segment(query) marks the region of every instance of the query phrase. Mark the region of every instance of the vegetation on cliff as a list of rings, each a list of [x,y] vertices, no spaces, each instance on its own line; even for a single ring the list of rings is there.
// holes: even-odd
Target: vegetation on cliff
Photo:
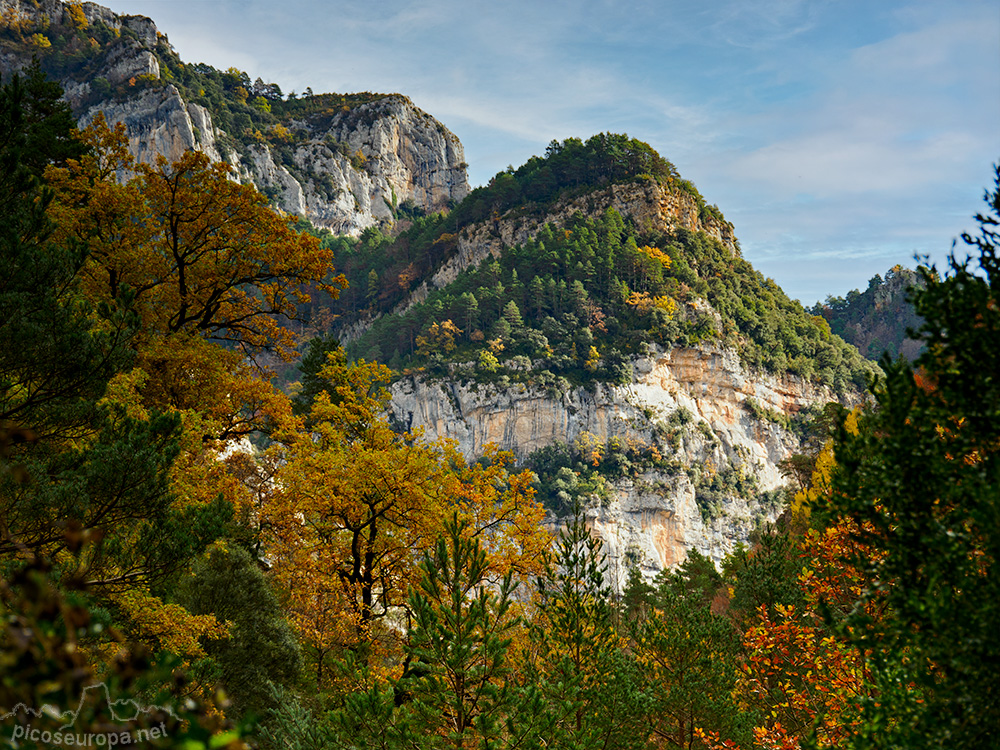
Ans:
[[[910,361],[915,360],[922,350],[922,341],[910,336],[919,331],[922,323],[910,300],[911,290],[924,286],[920,273],[897,265],[885,273],[884,278],[878,274],[871,279],[865,291],[853,290],[844,297],[828,296],[824,302],[815,304],[808,312],[824,317],[830,325],[831,331],[857,347],[865,357],[877,362],[885,352],[892,359],[901,356]]]
[[[864,387],[873,370],[854,349],[832,334],[824,319],[808,313],[750,265],[711,237],[683,229],[667,232],[638,228],[611,209],[595,216],[576,215],[563,226],[547,225],[531,240],[487,259],[400,314],[383,314],[349,350],[355,355],[388,362],[397,369],[422,368],[429,374],[500,383],[521,382],[558,389],[589,382],[628,382],[631,374],[629,359],[653,347],[716,345],[735,349],[750,368],[777,373],[791,372],[843,392]],[[347,277],[366,288],[368,313],[387,310],[413,282],[399,280],[411,272],[414,280],[446,256],[453,234],[436,234],[441,224],[453,222],[451,217],[422,220],[394,240],[370,234],[337,254]],[[346,295],[338,310],[359,302],[357,288],[353,298]],[[407,257],[415,259],[393,279],[393,274]],[[453,213],[461,216],[473,193]]]

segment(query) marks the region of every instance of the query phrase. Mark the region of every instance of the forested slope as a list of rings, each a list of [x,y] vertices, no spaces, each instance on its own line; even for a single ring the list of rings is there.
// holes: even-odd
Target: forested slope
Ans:
[[[505,375],[512,381],[545,383],[627,382],[630,359],[651,345],[682,347],[709,344],[736,350],[747,366],[771,373],[790,372],[842,392],[863,388],[871,367],[830,330],[824,318],[808,313],[742,258],[737,247],[677,222],[671,225],[659,217],[641,224],[611,206],[609,184],[640,192],[651,182],[661,191],[689,197],[701,219],[732,231],[717,208],[707,205],[695,188],[646,144],[622,135],[603,134],[588,140],[552,144],[544,157],[536,157],[519,169],[499,174],[487,187],[475,190],[448,215],[421,218],[395,238],[371,232],[355,244],[342,240],[335,250],[352,290],[331,307],[345,329],[359,316],[376,320],[350,347],[351,353],[391,363],[395,368],[424,368],[428,373],[441,375],[448,367],[460,377],[487,380]],[[554,214],[567,204],[584,208],[541,226],[525,241],[495,249],[451,280],[437,280],[417,298],[409,293],[449,261],[463,242],[474,243],[484,233],[503,236],[503,225]]]

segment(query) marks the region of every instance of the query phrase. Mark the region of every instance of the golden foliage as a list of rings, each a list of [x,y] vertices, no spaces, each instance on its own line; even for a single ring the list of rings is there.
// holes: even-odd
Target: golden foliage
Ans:
[[[631,292],[626,302],[630,306],[634,308],[641,314],[646,314],[655,309],[660,309],[667,313],[668,317],[672,317],[676,311],[676,301],[670,297],[666,295],[651,297],[648,292]]]
[[[283,443],[272,449],[278,469],[262,514],[277,582],[285,594],[290,620],[316,660],[316,679],[322,683],[330,679],[323,666],[326,655],[347,648],[365,654],[374,678],[392,676],[401,665],[407,591],[418,583],[421,554],[431,549],[454,509],[469,523],[467,533],[477,537],[489,556],[491,576],[498,579],[509,571],[528,576],[540,570],[538,561],[549,537],[539,529],[544,510],[534,501],[530,473],[510,474],[510,455],[492,452],[484,461],[468,466],[451,444],[426,444],[418,435],[394,433],[384,409],[389,398],[382,385],[391,374],[383,365],[361,362],[349,365],[339,349],[320,373],[330,387],[318,395],[307,418],[309,429],[290,419],[276,435]]]
[[[89,242],[91,249],[87,270],[87,290],[94,301],[121,306],[126,290],[133,296],[128,302],[141,316],[144,331],[151,335],[194,334],[235,345],[247,355],[270,349],[287,355],[294,343],[290,332],[280,326],[276,318],[295,315],[296,304],[309,300],[303,284],[316,283],[333,294],[346,283],[341,277],[324,284],[332,256],[315,238],[294,231],[291,218],[282,218],[269,209],[266,199],[252,187],[231,181],[229,165],[210,163],[204,153],[189,151],[173,165],[160,158],[154,165],[133,163],[121,127],[111,130],[99,115],[83,136],[98,152],[72,163],[64,169],[50,169],[46,177],[59,196],[52,215],[64,234]],[[123,183],[113,178],[130,172],[135,176]]]
[[[664,269],[668,269],[672,264],[672,260],[669,255],[668,255],[658,248],[651,246],[639,246],[639,251],[662,264]]]
[[[82,7],[82,2],[69,2],[64,5],[64,12],[74,27],[79,30],[87,29],[89,24]]]
[[[416,337],[416,343],[420,354],[425,357],[437,352],[448,354],[456,348],[455,339],[462,334],[462,330],[455,325],[449,318],[441,323],[434,322],[425,330],[425,335]]]
[[[179,605],[166,603],[142,589],[132,588],[113,594],[110,598],[127,615],[141,639],[158,650],[166,650],[187,660],[205,657],[205,652],[200,639],[219,639],[228,637],[229,625],[216,619],[214,615],[192,615]]]

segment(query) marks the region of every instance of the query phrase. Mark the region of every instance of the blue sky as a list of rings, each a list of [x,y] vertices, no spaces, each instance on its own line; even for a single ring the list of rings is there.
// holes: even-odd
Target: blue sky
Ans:
[[[585,138],[602,131],[623,132],[650,143],[734,223],[746,258],[804,304],[866,286],[868,279],[898,263],[912,266],[914,254],[926,254],[941,265],[959,233],[970,228],[1000,154],[1000,2],[973,0],[659,0],[540,0],[434,0],[403,2],[396,0],[103,0],[116,12],[151,16],[185,61],[237,67],[289,91],[404,93],[458,135],[464,145],[472,185],[482,184],[508,165],[518,166],[554,139]]]

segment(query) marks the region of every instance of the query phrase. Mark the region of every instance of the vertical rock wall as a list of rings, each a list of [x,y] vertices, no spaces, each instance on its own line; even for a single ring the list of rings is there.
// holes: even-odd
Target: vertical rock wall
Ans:
[[[608,501],[594,501],[586,510],[589,526],[605,540],[611,566],[624,579],[629,566],[636,563],[648,576],[681,563],[691,547],[718,561],[748,537],[758,523],[772,519],[776,511],[755,494],[749,497],[730,496],[711,513],[705,514],[696,501],[698,481],[719,470],[740,470],[754,477],[758,491],[774,490],[785,482],[776,464],[798,448],[798,439],[782,425],[752,416],[748,401],[756,401],[757,413],[768,411],[787,416],[832,398],[832,394],[792,377],[761,376],[746,372],[734,352],[711,348],[681,348],[654,352],[633,362],[633,382],[624,386],[599,385],[591,391],[580,388],[559,395],[515,385],[501,390],[468,387],[453,380],[434,383],[411,377],[393,385],[392,410],[403,425],[423,429],[428,439],[451,438],[470,460],[481,455],[489,442],[524,458],[537,449],[559,442],[570,444],[586,436],[602,444],[614,437],[654,445],[665,457],[676,460],[682,469],[676,472],[650,471],[634,478],[611,481]],[[662,437],[672,430],[680,435],[673,445]]]

